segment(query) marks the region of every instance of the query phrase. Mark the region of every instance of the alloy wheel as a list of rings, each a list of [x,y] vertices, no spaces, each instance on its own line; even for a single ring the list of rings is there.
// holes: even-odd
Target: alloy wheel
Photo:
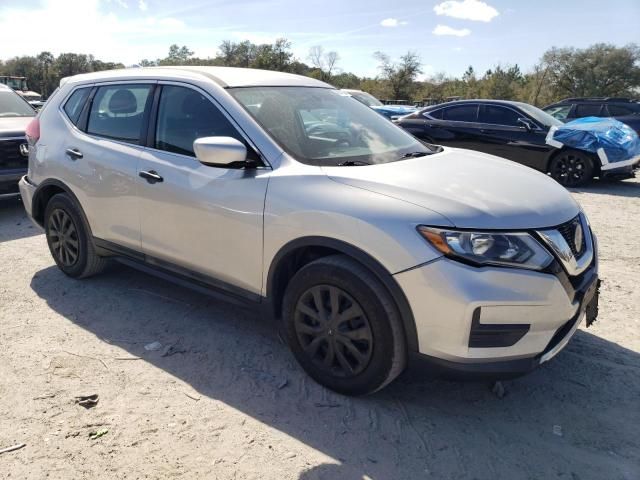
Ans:
[[[333,285],[316,285],[302,294],[295,307],[294,324],[298,340],[304,352],[316,366],[330,374],[342,377],[349,377],[357,375],[363,371],[370,362],[373,351],[373,337],[369,320],[361,307],[347,292]]]
[[[77,262],[79,255],[79,241],[76,227],[71,217],[63,210],[56,209],[50,214],[48,225],[48,237],[51,249],[57,259],[63,266],[68,267],[72,266]]]
[[[587,168],[584,159],[575,155],[568,153],[569,154],[564,154],[557,158],[554,164],[552,172],[551,171],[553,178],[563,185],[570,186],[579,185],[584,180]]]

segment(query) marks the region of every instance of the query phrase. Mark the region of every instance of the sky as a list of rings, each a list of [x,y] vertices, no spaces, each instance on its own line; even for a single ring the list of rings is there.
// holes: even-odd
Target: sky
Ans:
[[[339,53],[339,68],[361,75],[374,76],[379,73],[373,53],[379,49],[395,60],[409,50],[417,52],[422,61],[424,78],[438,72],[460,76],[470,64],[480,73],[498,64],[518,64],[525,70],[531,68],[545,51],[553,46],[583,48],[600,41],[621,46],[633,42],[640,43],[640,0],[431,0],[146,0],[0,0],[0,58],[5,59],[19,55],[35,55],[44,50],[57,54],[67,52],[94,54],[98,59],[134,65],[144,58],[153,59],[166,56],[170,44],[186,45],[200,57],[214,56],[221,40],[270,42],[283,36],[292,42],[294,55],[300,60],[308,63],[309,48],[317,44]]]

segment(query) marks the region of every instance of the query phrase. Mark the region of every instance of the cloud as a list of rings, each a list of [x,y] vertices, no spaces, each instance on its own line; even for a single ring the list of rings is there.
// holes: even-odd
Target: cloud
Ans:
[[[465,28],[461,29],[457,29],[447,26],[438,24],[432,32],[434,35],[441,36],[452,36],[463,37],[467,36],[471,34],[471,30]]]
[[[408,22],[404,21],[401,21],[395,18],[386,18],[380,22],[380,25],[384,27],[395,27],[403,25],[407,25]]]
[[[493,7],[484,2],[477,0],[464,0],[460,1],[454,0],[447,0],[435,6],[434,10],[437,15],[442,15],[454,18],[476,21],[489,22],[500,13]]]
[[[146,11],[148,10],[148,6],[145,0],[139,0],[138,6],[140,11]]]
[[[12,47],[3,49],[2,56],[27,55],[35,55],[44,50],[50,51],[55,55],[65,52],[93,54],[99,59],[107,61],[120,61],[126,64],[134,63],[143,58],[151,58],[165,53],[170,43],[178,43],[173,39],[196,34],[193,28],[188,28],[183,21],[173,17],[151,16],[143,14],[136,16],[130,14],[125,18],[114,12],[120,9],[118,3],[101,0],[41,0],[36,6],[12,7],[0,6],[0,45]],[[25,35],[24,25],[38,25],[37,34]]]

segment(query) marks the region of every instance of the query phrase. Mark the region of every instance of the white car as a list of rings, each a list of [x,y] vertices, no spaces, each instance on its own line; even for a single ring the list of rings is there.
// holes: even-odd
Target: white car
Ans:
[[[67,78],[26,130],[30,145],[28,173],[19,184],[27,213],[44,229],[54,261],[65,274],[78,278],[96,274],[110,256],[200,289],[263,305],[279,322],[298,363],[319,383],[344,394],[366,394],[382,388],[401,373],[410,359],[422,359],[426,368],[493,377],[522,374],[551,358],[566,345],[585,316],[589,324],[597,314],[598,285],[596,243],[586,217],[567,191],[547,176],[505,160],[470,151],[426,145],[346,94],[314,79],[277,72],[217,67],[170,67],[99,72]]]

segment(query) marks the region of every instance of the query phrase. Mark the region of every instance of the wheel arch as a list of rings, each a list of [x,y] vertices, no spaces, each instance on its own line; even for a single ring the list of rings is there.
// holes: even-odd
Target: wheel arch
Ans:
[[[309,236],[296,239],[284,245],[273,258],[269,267],[266,284],[266,297],[276,318],[280,317],[282,310],[282,302],[288,282],[299,269],[310,262],[324,256],[336,254],[343,254],[360,263],[374,274],[391,295],[402,319],[403,328],[408,350],[413,351],[418,351],[418,337],[413,313],[404,293],[392,275],[380,262],[363,250],[346,242],[328,237],[314,236]]]
[[[92,238],[91,228],[80,202],[69,186],[57,179],[48,179],[41,182],[36,189],[33,196],[32,205],[32,217],[40,226],[44,228],[44,214],[48,203],[53,196],[60,193],[67,194],[78,209],[87,228],[90,238]]]

